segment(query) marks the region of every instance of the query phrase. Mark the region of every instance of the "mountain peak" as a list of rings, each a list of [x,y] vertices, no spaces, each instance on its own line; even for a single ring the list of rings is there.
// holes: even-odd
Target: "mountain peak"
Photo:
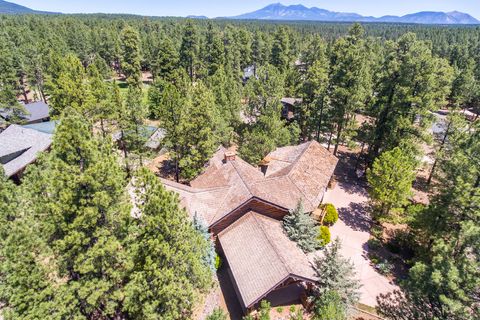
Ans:
[[[303,20],[333,22],[381,22],[404,23],[429,24],[480,24],[480,21],[465,13],[454,11],[447,13],[443,12],[425,11],[406,15],[401,17],[390,15],[378,18],[372,17],[367,17],[354,13],[346,13],[329,11],[324,9],[320,9],[315,7],[309,8],[301,4],[286,6],[280,3],[273,3],[259,10],[233,17],[231,19],[260,20]]]
[[[0,0],[0,14],[52,14],[52,12],[46,12],[33,10],[33,9],[10,2],[2,0]]]

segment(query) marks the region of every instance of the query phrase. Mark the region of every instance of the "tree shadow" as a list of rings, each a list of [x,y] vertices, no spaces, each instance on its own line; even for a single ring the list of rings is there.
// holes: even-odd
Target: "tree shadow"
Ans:
[[[356,231],[369,232],[372,225],[372,221],[368,213],[369,211],[369,205],[365,203],[351,203],[348,208],[339,208],[338,210],[340,219],[348,226],[352,228],[352,229]]]

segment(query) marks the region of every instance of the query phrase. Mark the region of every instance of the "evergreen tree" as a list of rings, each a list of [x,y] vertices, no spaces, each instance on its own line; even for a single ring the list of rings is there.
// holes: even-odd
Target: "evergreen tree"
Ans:
[[[357,109],[361,109],[365,106],[367,99],[371,93],[371,76],[368,52],[363,38],[364,34],[364,30],[359,24],[355,24],[349,31],[347,36],[337,40],[332,50],[331,72],[330,89],[330,101],[332,105],[332,120],[336,127],[335,131],[336,139],[334,154],[337,154],[339,145],[345,141],[345,134],[354,124],[355,117],[354,113]]]
[[[131,232],[132,236],[129,240],[129,253],[132,257],[134,266],[125,289],[124,309],[135,319],[177,319],[190,317],[197,298],[198,291],[207,290],[211,283],[211,272],[208,266],[204,264],[204,258],[209,247],[208,243],[194,228],[185,210],[180,209],[178,197],[165,189],[159,179],[146,169],[141,169],[135,179],[136,205],[141,213],[132,226]]]
[[[385,217],[389,215],[392,208],[400,208],[408,203],[408,199],[412,194],[412,184],[416,176],[415,169],[415,164],[409,155],[397,147],[390,151],[383,153],[374,163],[372,168],[367,171],[367,178],[370,186],[369,193],[378,211],[378,217]]]
[[[335,315],[341,317],[343,312],[348,313],[349,308],[355,306],[359,299],[359,291],[360,285],[358,281],[355,277],[355,271],[354,266],[351,261],[344,258],[340,255],[341,246],[341,242],[337,237],[331,245],[325,248],[323,256],[315,258],[314,267],[319,278],[315,288],[315,297],[317,309],[316,316],[320,316],[322,309],[326,307],[328,309],[334,307],[329,304],[334,304],[336,310],[340,312]],[[340,298],[341,306],[339,304],[338,297]],[[333,301],[328,302],[329,298]]]
[[[223,67],[219,67],[213,76],[206,79],[206,84],[215,96],[216,113],[219,121],[219,126],[217,131],[222,143],[228,146],[234,139],[234,131],[239,128],[241,120],[240,117],[241,107],[241,86],[239,82],[232,73],[226,71]]]
[[[212,23],[209,23],[207,29],[206,41],[205,48],[205,62],[208,76],[211,76],[215,74],[219,68],[225,64],[224,57],[224,53],[225,49],[221,38],[218,32],[214,27]]]
[[[27,111],[18,103],[17,96],[20,93],[18,89],[19,88],[19,84],[14,63],[14,57],[13,44],[4,37],[0,37],[0,110],[1,110],[9,115],[9,121],[14,123],[21,122],[23,117],[27,114]]]
[[[270,61],[273,66],[277,67],[280,71],[285,72],[293,62],[291,61],[290,48],[289,36],[288,31],[285,27],[279,27],[276,31],[273,42]]]
[[[314,305],[314,314],[313,319],[318,320],[347,320],[347,311],[343,302],[339,294],[335,291],[327,291],[317,298]]]
[[[370,158],[374,160],[381,152],[389,150],[401,145],[404,140],[420,142],[426,141],[428,136],[425,132],[430,125],[430,116],[429,111],[435,110],[445,104],[445,100],[450,88],[452,70],[445,59],[433,58],[432,53],[427,43],[418,40],[414,33],[406,33],[395,43],[390,42],[386,43],[387,53],[378,87],[379,91],[376,101],[376,123],[370,150]]]
[[[70,107],[81,113],[86,115],[90,112],[92,99],[88,86],[87,75],[81,61],[75,56],[69,53],[65,58],[61,58],[56,62],[58,70],[51,72],[46,84],[46,91],[49,97],[48,101],[51,108],[51,115],[57,117],[61,115],[66,108]]]
[[[196,231],[199,232],[208,243],[210,248],[204,253],[206,253],[203,259],[204,263],[214,272],[216,271],[215,264],[216,257],[217,255],[215,251],[215,245],[212,239],[212,234],[208,230],[208,226],[204,219],[196,213],[193,218],[193,225]]]
[[[165,37],[161,42],[158,51],[157,55],[152,67],[155,80],[159,79],[171,82],[175,80],[174,77],[174,71],[177,69],[179,61],[178,51],[176,49],[173,42],[169,37]]]
[[[198,56],[198,38],[197,31],[194,24],[189,20],[185,26],[180,51],[180,64],[184,67],[190,78],[192,82],[193,81],[196,69]]]
[[[134,86],[141,87],[141,64],[140,41],[140,37],[138,31],[129,26],[127,26],[122,30],[121,37],[122,53],[121,68],[129,86]]]
[[[57,311],[60,307],[60,301],[54,301],[54,295],[55,289],[47,279],[47,274],[54,275],[49,268],[48,259],[49,255],[44,252],[44,245],[37,235],[38,222],[33,219],[27,218],[20,205],[23,200],[24,194],[5,177],[3,170],[0,165],[0,300],[2,304],[2,316],[6,319],[16,319],[53,318],[58,316]]]
[[[297,116],[297,120],[301,129],[301,135],[304,140],[309,140],[314,132],[316,140],[320,141],[320,135],[328,129],[328,122],[325,117],[329,114],[328,103],[329,70],[330,71],[328,58],[326,52],[326,46],[322,40],[316,39],[307,54],[305,54],[308,68],[301,89],[303,97],[302,107],[298,108]]]
[[[36,199],[41,204],[38,209],[47,214],[45,221],[46,238],[55,255],[59,276],[67,280],[59,294],[64,294],[71,307],[75,309],[70,316],[76,316],[91,318],[95,316],[112,317],[121,313],[121,294],[124,272],[128,269],[129,261],[120,241],[124,236],[118,226],[128,219],[124,198],[124,177],[110,146],[93,138],[87,121],[72,109],[66,109],[55,135],[51,153],[48,160],[49,173],[44,182],[47,196],[44,200]]]
[[[279,147],[296,144],[298,142],[299,128],[295,123],[287,126],[285,121],[280,118],[282,108],[282,104],[278,101],[267,102],[262,112],[258,117],[255,122],[246,127],[241,134],[239,152],[243,159],[252,164],[256,165],[269,153]]]
[[[217,136],[218,120],[216,113],[215,99],[212,93],[201,81],[189,88],[189,94],[185,112],[185,121],[183,126],[182,153],[179,162],[182,177],[188,180],[197,176],[202,170],[207,162],[211,157],[218,146],[219,141],[219,137]],[[193,131],[196,134],[192,135]]]
[[[311,252],[319,248],[319,244],[317,238],[317,229],[314,220],[308,214],[304,212],[303,205],[302,201],[300,201],[294,210],[290,210],[290,213],[284,217],[283,225],[286,233],[291,240],[296,242],[299,247],[305,252]]]

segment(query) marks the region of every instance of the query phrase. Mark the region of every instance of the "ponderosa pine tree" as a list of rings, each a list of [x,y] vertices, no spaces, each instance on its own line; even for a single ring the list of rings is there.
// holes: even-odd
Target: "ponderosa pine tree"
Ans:
[[[2,315],[4,319],[30,319],[53,318],[59,316],[57,311],[59,307],[60,301],[56,301],[54,296],[55,288],[48,280],[48,274],[54,275],[48,265],[48,260],[51,253],[45,250],[44,242],[37,235],[39,222],[25,214],[21,205],[25,194],[4,176],[3,170],[0,165],[0,300],[2,304]]]
[[[378,158],[375,161],[372,168],[367,171],[367,179],[370,186],[369,193],[377,212],[377,218],[387,218],[393,208],[400,208],[408,203],[408,199],[412,194],[412,184],[416,176],[415,167],[415,161],[399,147],[384,153]]]
[[[9,121],[14,123],[21,122],[23,116],[25,116],[27,112],[17,101],[17,95],[19,95],[19,84],[14,63],[13,45],[9,40],[4,37],[0,37],[0,109],[9,114]]]
[[[158,178],[152,173],[146,169],[140,169],[135,178],[136,201],[140,214],[133,224],[129,241],[129,253],[133,260],[134,266],[125,289],[124,309],[135,319],[180,319],[190,317],[197,298],[198,292],[208,289],[212,282],[211,271],[203,259],[209,249],[209,244],[200,233],[196,231],[185,210],[180,208],[178,197],[173,193],[166,190]]]
[[[183,138],[180,140],[184,143],[181,147],[182,153],[179,159],[180,173],[183,178],[189,180],[197,176],[202,170],[207,162],[211,157],[218,146],[220,139],[218,135],[218,127],[219,119],[216,111],[215,98],[211,90],[208,89],[203,82],[197,82],[194,86],[190,86],[189,90],[187,103],[184,107],[185,117],[183,127]]]
[[[69,54],[65,57],[57,60],[58,65],[56,66],[57,70],[54,73],[50,72],[46,85],[46,92],[49,97],[48,101],[51,108],[50,114],[55,117],[59,117],[67,107],[70,107],[81,113],[87,115],[90,111],[92,101],[89,90],[86,71],[81,62],[74,54]]]
[[[257,116],[256,121],[245,127],[241,133],[239,140],[239,153],[243,159],[253,165],[257,165],[267,155],[278,147],[297,144],[300,132],[300,128],[295,123],[289,125],[280,117],[282,109],[282,105],[279,100],[274,101],[270,101],[264,106],[261,114]]]
[[[426,130],[430,125],[430,111],[436,110],[444,104],[449,91],[452,78],[452,69],[446,60],[433,57],[428,44],[417,39],[416,35],[412,33],[407,33],[396,42],[386,42],[386,58],[383,64],[382,76],[379,80],[378,93],[375,104],[376,122],[374,129],[373,138],[370,148],[370,160],[375,159],[381,152],[393,149],[401,144],[405,140],[420,142],[428,140]]]
[[[293,61],[291,61],[292,57],[290,53],[290,49],[289,34],[287,27],[278,27],[275,33],[271,52],[270,63],[277,68],[282,72],[285,72],[289,68]]]
[[[212,23],[209,23],[207,27],[206,41],[205,46],[204,59],[207,71],[207,75],[210,76],[214,75],[220,67],[221,67],[225,64],[224,53],[225,55],[225,50],[220,33],[217,30]]]
[[[138,31],[127,25],[122,31],[121,36],[121,45],[122,51],[121,68],[129,86],[141,86],[141,64],[140,41],[140,37]]]
[[[23,244],[22,250],[32,254],[19,257],[13,255],[4,263],[16,265],[19,269],[11,270],[12,276],[31,285],[29,289],[38,288],[38,296],[24,297],[23,299],[37,299],[25,308],[20,304],[12,307],[16,315],[11,318],[38,318],[42,313],[47,317],[59,318],[74,317],[81,319],[112,318],[124,316],[122,309],[122,294],[125,278],[125,272],[129,269],[130,261],[122,244],[126,234],[125,225],[130,217],[125,194],[126,183],[111,144],[99,140],[93,136],[89,122],[72,108],[66,108],[56,131],[51,152],[40,160],[38,168],[34,168],[25,178],[24,189],[27,194],[21,207],[25,223],[19,221],[18,228],[24,228],[29,235],[16,234],[16,241]],[[9,298],[21,298],[13,292],[9,292]],[[35,277],[24,272],[29,269]],[[16,303],[26,303],[30,300],[21,300]]]
[[[331,73],[329,93],[332,113],[331,119],[335,126],[335,136],[336,134],[334,153],[336,156],[340,144],[344,142],[346,137],[345,133],[355,124],[355,110],[364,108],[368,98],[371,93],[371,77],[369,57],[364,38],[364,29],[359,24],[355,24],[349,31],[348,35],[337,40],[334,45],[332,50],[331,65]]]
[[[159,80],[159,79],[171,82],[175,81],[174,75],[179,63],[179,58],[178,51],[172,41],[169,37],[164,37],[160,43],[157,54],[152,66],[155,80]]]
[[[197,65],[198,53],[198,37],[196,28],[192,22],[188,21],[185,26],[180,51],[180,63],[185,69],[190,78],[193,82],[195,74]]]
[[[215,96],[216,113],[219,120],[217,132],[220,139],[223,144],[228,146],[234,139],[234,134],[240,125],[241,121],[240,114],[242,108],[241,101],[241,86],[231,71],[227,70],[220,66],[214,74],[206,79],[205,83]]]
[[[312,134],[315,134],[316,141],[320,141],[320,136],[325,130],[327,126],[326,115],[328,115],[328,97],[329,75],[330,70],[328,58],[326,51],[326,44],[321,38],[315,37],[312,41],[309,48],[304,55],[306,62],[307,69],[304,80],[302,84],[301,91],[303,98],[302,106],[298,110],[296,119],[300,127],[303,140],[308,140],[312,138]]]
[[[286,233],[291,240],[297,243],[298,246],[305,252],[311,252],[319,248],[319,243],[317,239],[317,228],[314,221],[312,217],[307,214],[304,210],[302,200],[297,204],[296,209],[290,210],[289,214],[284,217],[283,222],[283,226]]]

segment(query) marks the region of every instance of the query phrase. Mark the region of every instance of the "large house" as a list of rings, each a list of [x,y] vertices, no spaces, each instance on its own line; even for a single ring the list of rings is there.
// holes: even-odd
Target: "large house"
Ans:
[[[245,311],[254,308],[262,299],[266,299],[287,288],[294,289],[288,292],[297,292],[296,300],[302,292],[297,288],[307,288],[316,281],[316,277],[305,254],[283,233],[282,218],[302,200],[306,211],[311,212],[319,206],[339,160],[317,142],[313,141],[301,145],[279,148],[266,157],[259,168],[255,168],[221,146],[211,159],[205,171],[187,186],[167,180],[162,180],[166,188],[179,194],[181,203],[192,216],[196,214],[202,216],[216,240],[219,251],[226,261],[229,273],[240,303]]]

